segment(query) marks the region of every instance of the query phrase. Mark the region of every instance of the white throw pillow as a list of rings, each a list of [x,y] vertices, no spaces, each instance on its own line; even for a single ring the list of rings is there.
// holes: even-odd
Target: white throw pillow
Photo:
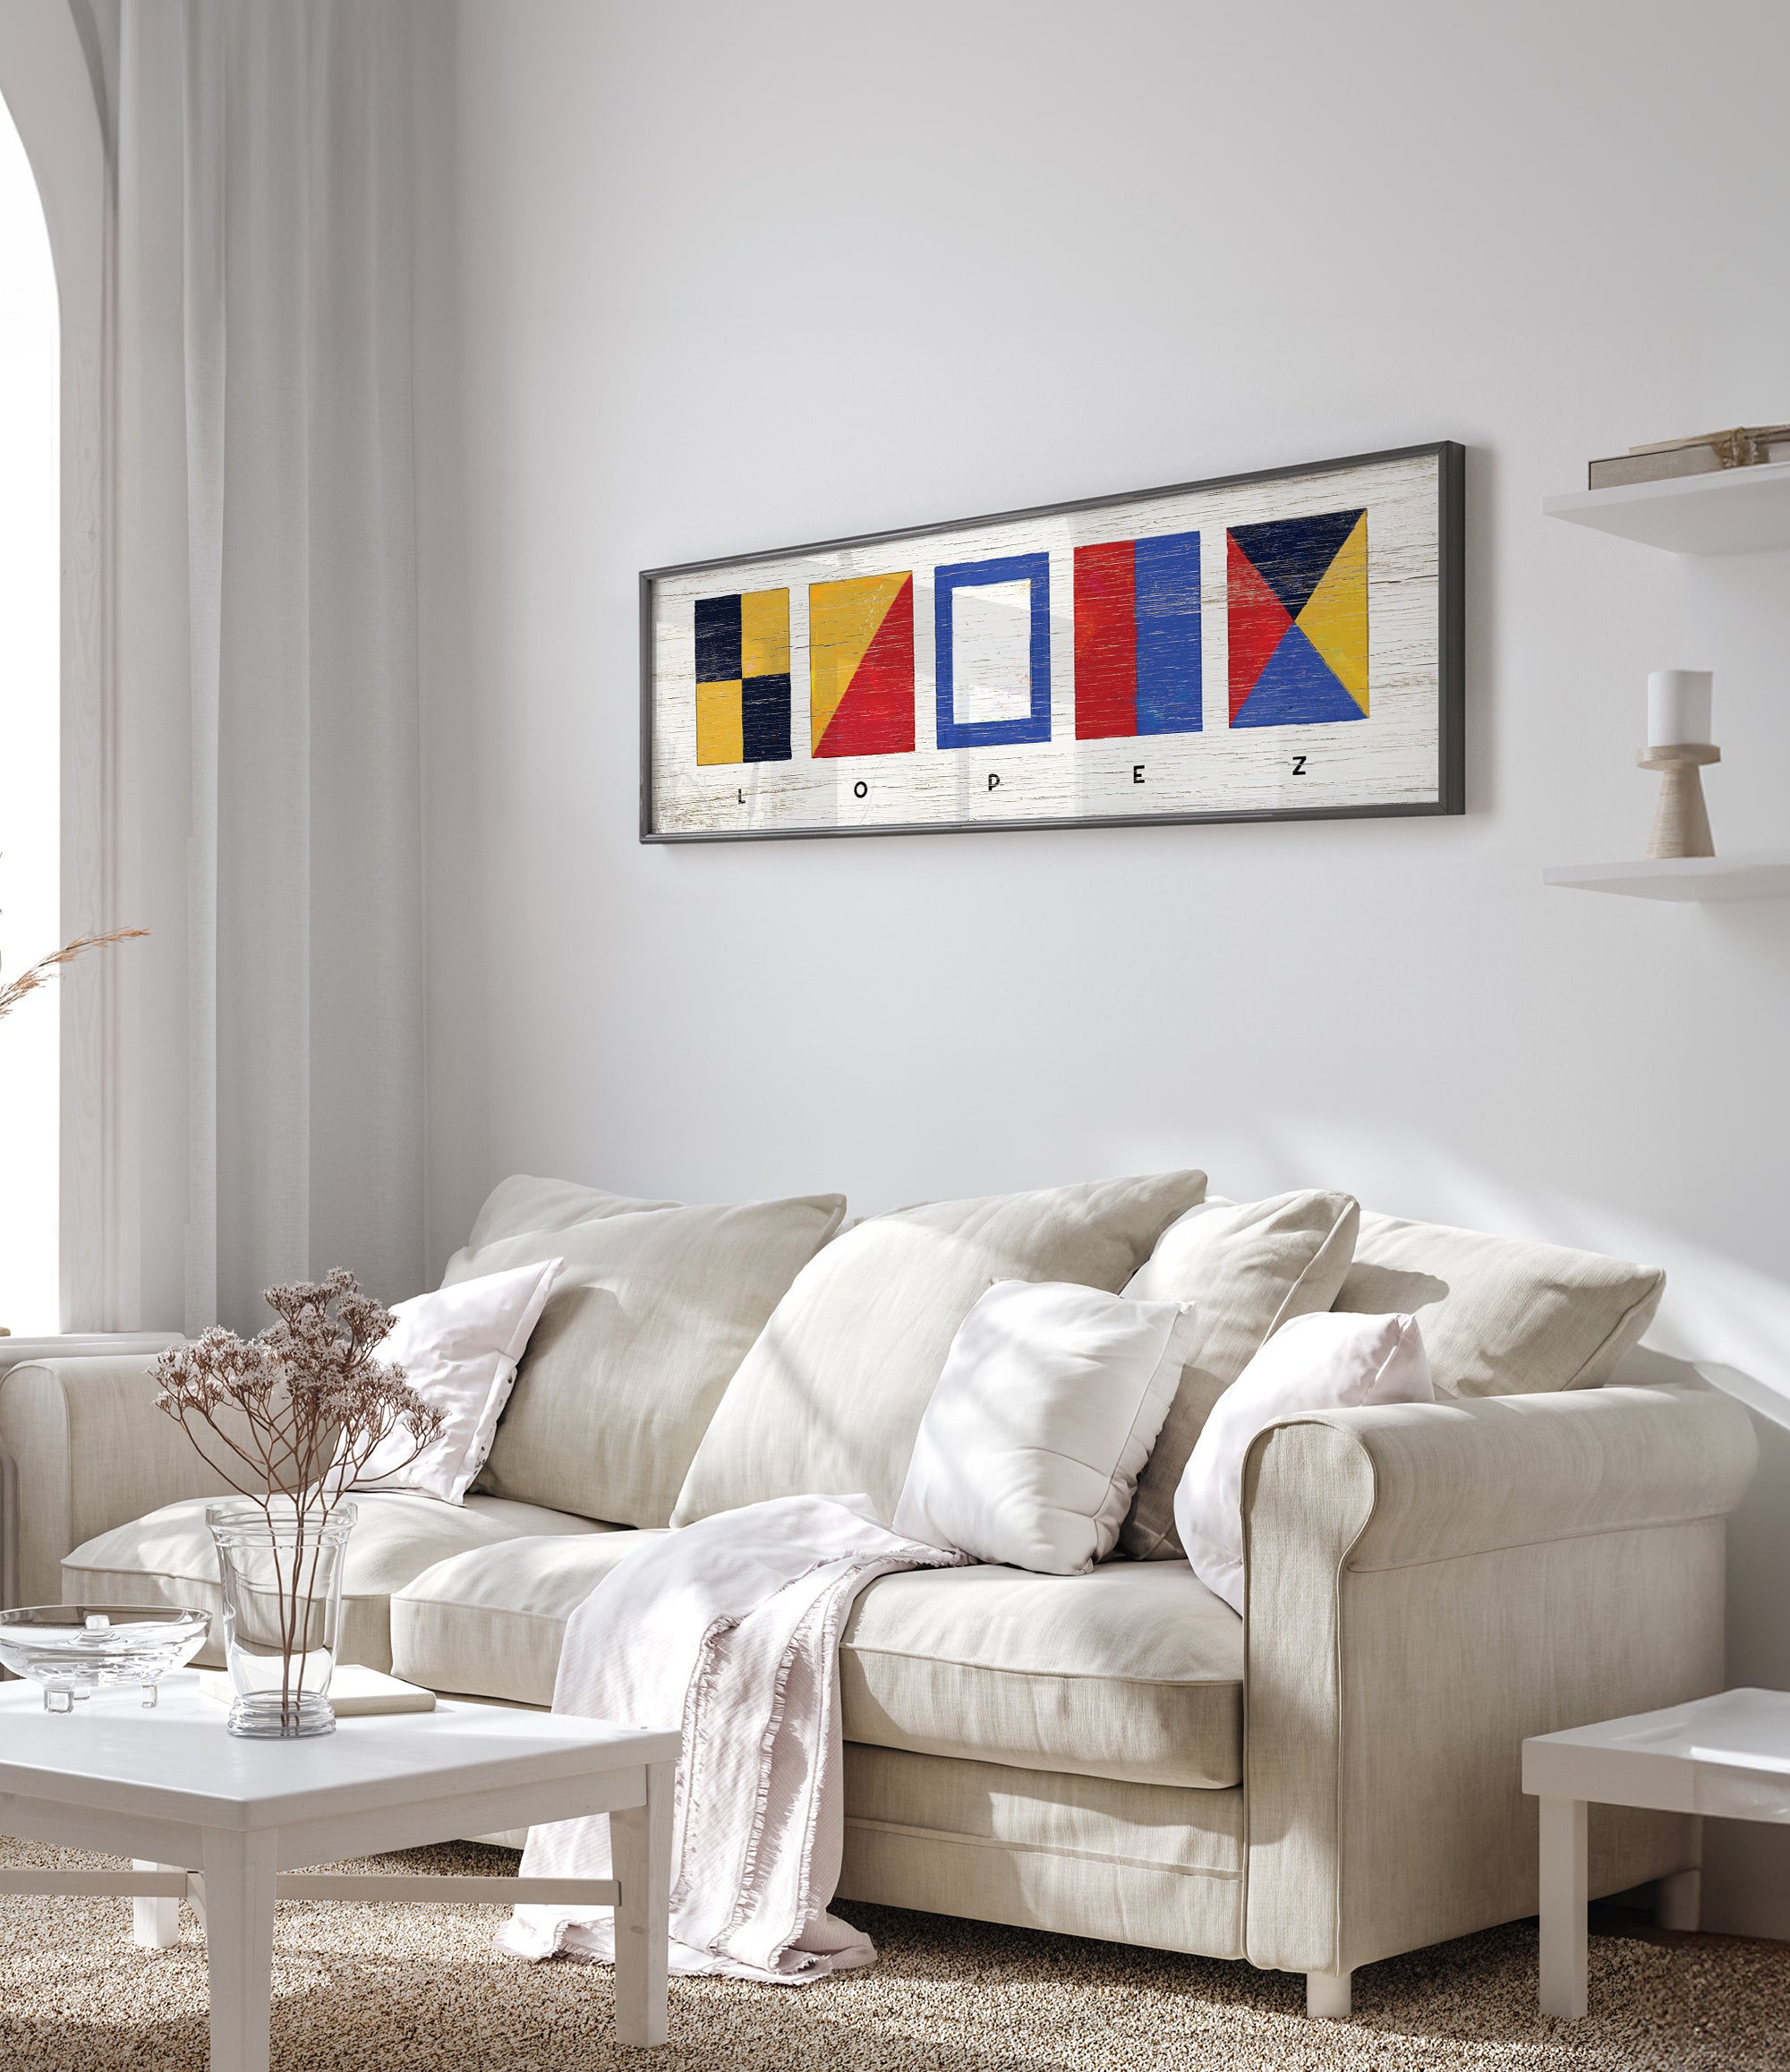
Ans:
[[[1240,1614],[1244,1610],[1241,1479],[1245,1456],[1253,1439],[1269,1425],[1311,1411],[1378,1403],[1434,1401],[1435,1392],[1420,1332],[1410,1315],[1366,1315],[1325,1312],[1293,1318],[1270,1337],[1214,1406],[1188,1461],[1173,1501],[1176,1529],[1197,1576]]]
[[[999,1280],[976,1302],[956,1334],[924,1415],[892,1522],[895,1532],[993,1562],[1045,1573],[1085,1573],[1112,1550],[1137,1480],[1172,1401],[1193,1337],[1191,1304],[1132,1300],[1078,1284]]]
[[[401,1426],[375,1450],[354,1487],[360,1490],[406,1490],[459,1505],[486,1460],[523,1351],[547,1301],[560,1260],[555,1258],[453,1283],[394,1306],[395,1326],[376,1351],[380,1362],[401,1367],[410,1386],[444,1418],[440,1434],[420,1455],[405,1463],[414,1444],[408,1428]]]

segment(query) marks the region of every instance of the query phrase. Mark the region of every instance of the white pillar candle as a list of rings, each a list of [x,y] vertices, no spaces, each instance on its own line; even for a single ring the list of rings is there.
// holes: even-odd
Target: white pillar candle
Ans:
[[[1648,746],[1652,747],[1709,743],[1711,737],[1712,671],[1673,669],[1649,673],[1648,683]]]

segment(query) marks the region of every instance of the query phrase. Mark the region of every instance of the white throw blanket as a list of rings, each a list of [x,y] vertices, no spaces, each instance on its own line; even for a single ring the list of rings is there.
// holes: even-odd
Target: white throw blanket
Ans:
[[[839,1639],[856,1595],[876,1576],[913,1566],[961,1565],[967,1557],[898,1536],[876,1522],[867,1497],[798,1496],[758,1503],[667,1533],[614,1567],[569,1620],[557,1679],[553,1710],[637,1727],[681,1728],[671,1855],[670,1968],[795,1985],[874,1961],[870,1939],[827,1912],[841,1867],[844,1824],[838,1663]],[[614,1960],[611,1914],[520,1905],[499,1940],[517,1956]],[[611,1873],[607,1814],[534,1827],[522,1863],[524,1876],[604,1878]]]

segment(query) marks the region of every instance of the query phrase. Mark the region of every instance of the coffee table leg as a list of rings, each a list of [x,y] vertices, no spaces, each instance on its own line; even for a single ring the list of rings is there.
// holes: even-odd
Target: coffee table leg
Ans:
[[[178,1916],[180,1901],[175,1898],[137,1898],[132,1900],[133,1941],[140,1948],[158,1949],[172,1947],[178,1940]],[[157,1871],[170,1867],[145,1860],[133,1860],[133,1868],[140,1871]]]
[[[645,1805],[609,1814],[613,1873],[621,1889],[614,1917],[616,2022],[618,2042],[635,2047],[657,2046],[668,2042],[668,1957],[671,1827],[675,1765],[663,1762],[646,1766]]]
[[[1539,1800],[1539,2004],[1542,2013],[1569,2019],[1585,2016],[1588,2005],[1587,1911],[1587,1803],[1545,1796]]]
[[[209,1994],[210,2072],[268,2072],[272,1948],[277,1875],[277,1838],[272,1832],[234,1833],[208,1831],[204,1847]]]

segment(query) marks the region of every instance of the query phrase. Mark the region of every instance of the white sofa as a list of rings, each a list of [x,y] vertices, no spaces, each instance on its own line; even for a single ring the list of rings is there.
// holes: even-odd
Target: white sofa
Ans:
[[[904,1212],[837,1234],[837,1198],[696,1212],[518,1179],[496,1192],[450,1275],[558,1253],[575,1255],[533,1344],[481,1488],[460,1508],[399,1491],[365,1495],[349,1558],[345,1654],[450,1693],[548,1705],[566,1619],[600,1578],[656,1528],[794,1488],[866,1489],[889,1504],[949,1337],[991,1270],[1194,1294],[1207,1333],[1127,1528],[1130,1554],[1070,1578],[987,1566],[887,1576],[861,1598],[841,1652],[848,1820],[841,1897],[1186,1950],[1310,1974],[1316,2005],[1342,2006],[1358,1966],[1534,1911],[1536,1819],[1518,1784],[1523,1735],[1691,1698],[1720,1686],[1725,1521],[1752,1471],[1753,1436],[1737,1406],[1705,1392],[1598,1386],[1651,1316],[1660,1276],[1623,1263],[1360,1215],[1345,1195],[1202,1207],[1203,1175],[1180,1174]],[[22,1365],[0,1380],[0,1444],[18,1467],[14,1567],[21,1599],[217,1602],[202,1502],[219,1487],[153,1404],[145,1361],[90,1359]],[[1415,1309],[1425,1327],[1444,1400],[1289,1420],[1257,1441],[1245,1478],[1247,1620],[1205,1590],[1164,1539],[1163,1497],[1213,1395],[1287,1314],[1328,1307]],[[1591,1890],[1621,1890],[1696,1864],[1695,1823],[1675,1815],[1593,1810]]]

